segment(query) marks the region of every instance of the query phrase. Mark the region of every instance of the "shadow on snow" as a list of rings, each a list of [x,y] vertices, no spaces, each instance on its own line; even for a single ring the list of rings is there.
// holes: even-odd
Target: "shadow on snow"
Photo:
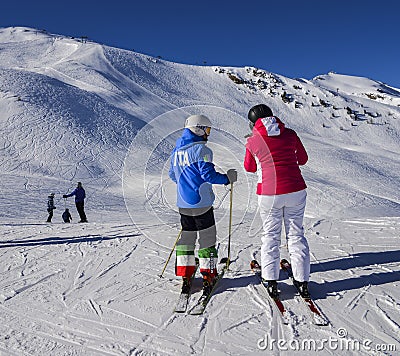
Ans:
[[[115,236],[109,236],[104,237],[100,235],[88,235],[76,237],[67,237],[63,238],[57,237],[52,237],[40,239],[19,240],[15,240],[5,241],[0,242],[0,248],[19,247],[24,247],[44,245],[55,245],[71,243],[78,243],[89,242],[104,241],[111,240],[119,238],[127,238],[139,236],[141,234],[129,234],[131,235]]]
[[[377,269],[381,265],[391,263],[400,263],[400,250],[389,250],[391,251],[369,252],[357,253],[353,254],[348,257],[319,263],[311,265],[311,272],[326,272],[334,270],[343,271],[356,269],[362,273]],[[381,285],[400,281],[400,271],[385,271],[383,272],[373,272],[369,274],[359,275],[349,278],[345,278],[332,281],[326,281],[321,283],[315,282],[310,282],[310,291],[316,299],[321,299],[325,298],[331,293],[335,293],[344,291],[361,289],[368,286]]]
[[[378,269],[379,265],[391,263],[400,263],[400,251],[396,250],[390,251],[356,253],[348,257],[319,263],[311,265],[311,273],[322,272],[341,271],[357,269],[359,273],[357,276],[330,281],[328,280],[320,283],[312,281],[312,275],[310,283],[310,291],[314,299],[325,299],[328,295],[345,291],[362,289],[368,286],[381,285],[400,281],[400,271],[395,271],[375,272],[368,274],[361,275],[359,274]],[[237,278],[229,278],[229,276],[224,277],[222,283],[218,285],[214,294],[216,295],[226,291],[234,291],[252,284],[259,284],[258,278],[252,275],[249,275]],[[295,290],[287,279],[283,271],[281,271],[280,280],[283,296],[289,297],[289,294],[295,294]],[[195,292],[201,289],[200,282],[195,281]]]

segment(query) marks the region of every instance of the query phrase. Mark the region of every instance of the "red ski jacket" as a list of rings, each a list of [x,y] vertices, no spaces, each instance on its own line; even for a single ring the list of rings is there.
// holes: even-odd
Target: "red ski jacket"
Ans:
[[[290,193],[302,190],[307,187],[300,171],[299,165],[304,165],[308,159],[307,153],[300,139],[294,130],[287,128],[277,117],[273,116],[272,117],[260,118],[256,122],[252,132],[252,136],[247,139],[246,150],[244,165],[245,171],[258,173],[257,195],[278,195]]]

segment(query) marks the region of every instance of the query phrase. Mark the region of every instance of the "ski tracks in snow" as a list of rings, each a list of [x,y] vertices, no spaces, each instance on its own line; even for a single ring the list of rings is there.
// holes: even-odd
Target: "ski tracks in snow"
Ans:
[[[380,221],[329,221],[307,222],[307,232],[313,256],[310,290],[315,296],[317,303],[333,324],[328,327],[317,327],[311,324],[303,304],[296,299],[293,287],[284,279],[279,282],[283,301],[292,315],[291,323],[285,326],[274,312],[255,277],[249,270],[249,262],[254,258],[258,258],[260,242],[256,239],[239,242],[239,236],[245,234],[251,222],[246,220],[237,227],[233,236],[231,272],[223,278],[204,315],[198,316],[173,314],[173,306],[180,288],[180,281],[173,276],[173,262],[168,266],[163,279],[157,278],[167,254],[160,252],[160,243],[138,234],[132,225],[94,224],[66,226],[62,224],[0,225],[0,284],[3,297],[0,303],[0,331],[5,337],[0,340],[0,348],[16,354],[42,355],[63,355],[69,353],[80,355],[130,355],[155,354],[160,355],[213,353],[220,354],[263,354],[256,344],[266,336],[278,340],[303,340],[309,338],[319,339],[336,336],[337,328],[346,328],[349,339],[362,335],[376,342],[399,345],[400,301],[395,284],[391,286],[392,277],[399,273],[395,247],[399,222],[384,219]],[[144,227],[151,236],[161,236],[165,229],[158,224]],[[364,241],[372,230],[376,243],[373,252]],[[200,278],[196,278],[192,304],[200,293]],[[321,354],[331,355],[330,349]]]
[[[0,302],[2,333],[5,337],[4,344],[0,339],[0,345],[19,354],[62,355],[73,352],[79,354],[89,354],[122,355],[127,354],[132,339],[143,336],[143,325],[149,324],[144,321],[132,327],[122,325],[120,315],[106,307],[112,299],[119,299],[117,286],[123,282],[117,280],[120,274],[126,279],[130,270],[131,257],[135,252],[141,237],[132,233],[132,227],[128,225],[123,229],[119,227],[89,225],[69,225],[66,231],[64,225],[20,224],[18,236],[13,235],[13,240],[0,239],[1,266],[0,281],[2,298]],[[76,234],[74,238],[62,238],[67,234]],[[23,256],[15,261],[13,256]],[[56,239],[47,236],[59,235]],[[0,225],[0,230],[8,227]],[[110,322],[109,314],[114,321]],[[7,261],[13,261],[11,265]],[[70,267],[75,264],[75,268]]]

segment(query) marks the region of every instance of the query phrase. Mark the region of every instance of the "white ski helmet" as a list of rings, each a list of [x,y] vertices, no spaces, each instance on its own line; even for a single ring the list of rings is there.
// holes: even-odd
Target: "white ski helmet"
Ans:
[[[195,134],[198,136],[202,136],[207,135],[207,137],[210,133],[211,127],[211,122],[207,116],[203,115],[190,115],[186,120],[185,125],[184,127],[189,129]]]

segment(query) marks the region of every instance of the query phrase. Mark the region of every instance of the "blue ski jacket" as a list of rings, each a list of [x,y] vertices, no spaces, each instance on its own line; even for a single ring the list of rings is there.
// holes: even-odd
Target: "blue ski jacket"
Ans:
[[[182,137],[177,140],[175,149],[171,152],[171,161],[169,173],[169,177],[177,184],[177,206],[180,208],[203,208],[212,206],[215,198],[212,188],[212,184],[229,184],[229,180],[226,174],[221,174],[216,171],[212,162],[213,158],[212,150],[206,146],[206,140],[202,137],[198,136],[193,133],[189,129],[185,128],[183,132]]]
[[[85,191],[84,189],[80,187],[81,188],[77,188],[71,193],[66,195],[66,197],[70,197],[74,195],[75,195],[75,202],[83,202],[85,198]]]

